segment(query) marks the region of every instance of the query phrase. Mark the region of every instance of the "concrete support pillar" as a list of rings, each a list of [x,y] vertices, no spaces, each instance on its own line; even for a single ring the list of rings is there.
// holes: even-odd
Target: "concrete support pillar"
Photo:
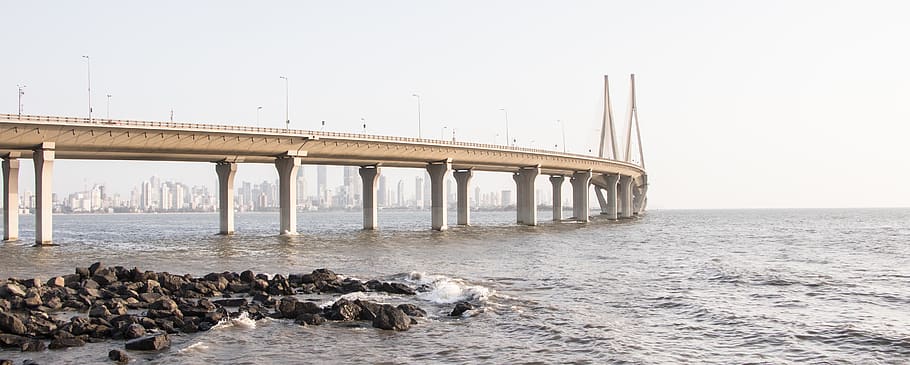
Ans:
[[[45,142],[34,150],[33,160],[35,167],[36,201],[36,224],[35,228],[36,242],[39,245],[46,245],[52,243],[52,223],[53,203],[52,199],[53,167],[55,156],[55,142]]]
[[[431,205],[432,227],[433,230],[443,231],[447,229],[447,199],[445,187],[445,175],[451,168],[451,160],[440,161],[428,164],[426,168],[430,177],[431,189]]]
[[[619,191],[620,217],[623,218],[632,218],[633,214],[633,210],[632,207],[633,203],[632,186],[633,180],[631,176],[621,175],[619,179]]]
[[[301,158],[292,156],[282,156],[275,159],[275,165],[278,171],[279,177],[279,194],[280,216],[280,233],[283,235],[293,235],[297,233],[296,228],[297,177],[297,172],[301,163]]]
[[[552,175],[548,178],[552,186],[552,197],[553,221],[562,221],[562,184],[566,178],[561,175]]]
[[[618,213],[619,209],[617,185],[620,178],[619,175],[613,174],[606,174],[604,177],[606,181],[607,185],[606,189],[607,193],[607,209],[606,214],[608,219],[615,220],[619,218]]]
[[[473,171],[469,169],[467,170],[457,170],[452,173],[454,177],[457,185],[457,225],[470,225],[470,203],[469,192],[470,190],[469,183],[473,175]]]
[[[517,172],[513,174],[513,179],[516,184],[516,224],[524,224],[524,209],[523,204],[524,202],[522,198],[524,195],[523,190],[524,186],[521,175]]]
[[[3,240],[8,241],[13,241],[18,239],[18,227],[19,223],[18,214],[18,191],[19,161],[20,153],[10,153],[2,159],[3,193],[3,203],[4,229]]]
[[[641,175],[641,184],[635,187],[633,191],[634,195],[633,204],[633,208],[634,214],[639,214],[643,212],[646,207],[647,201],[647,189],[648,191],[647,175]]]
[[[591,170],[585,171],[577,171],[572,175],[571,182],[573,189],[573,211],[574,219],[583,222],[589,222],[589,208],[590,204],[589,195],[589,186],[592,176]]]
[[[219,162],[215,164],[219,183],[219,200],[220,222],[220,234],[225,235],[233,235],[235,230],[234,219],[234,179],[237,168],[237,164],[232,162]]]
[[[364,230],[374,230],[378,228],[378,215],[377,192],[377,186],[380,174],[380,168],[374,165],[372,166],[364,166],[359,169],[359,173],[362,179],[362,190],[363,226]]]
[[[517,190],[517,199],[516,203],[518,210],[517,219],[519,224],[523,224],[533,226],[537,226],[537,201],[534,186],[535,181],[540,172],[540,168],[536,166],[522,168],[512,176],[516,182]]]

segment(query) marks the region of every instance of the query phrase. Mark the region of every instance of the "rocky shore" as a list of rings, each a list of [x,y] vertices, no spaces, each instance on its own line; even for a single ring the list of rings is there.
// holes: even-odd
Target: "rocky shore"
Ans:
[[[251,271],[211,273],[201,277],[105,266],[99,262],[87,267],[76,268],[74,273],[44,280],[36,278],[22,280],[13,278],[0,281],[0,347],[31,351],[53,350],[81,346],[88,342],[125,340],[124,349],[134,351],[157,351],[170,346],[169,334],[208,331],[222,321],[239,317],[243,313],[253,320],[265,318],[287,319],[304,326],[320,325],[330,321],[367,321],[381,330],[406,331],[428,313],[414,304],[389,305],[363,300],[339,299],[326,307],[294,296],[300,294],[345,294],[357,292],[383,292],[404,296],[416,295],[416,289],[406,284],[373,280],[364,282],[342,277],[327,269],[319,269],[306,274],[273,275],[256,274]],[[108,354],[111,361],[128,362],[128,352],[114,350]],[[456,316],[471,308],[468,303],[459,303],[450,315]],[[58,319],[69,314],[77,314],[66,320]]]

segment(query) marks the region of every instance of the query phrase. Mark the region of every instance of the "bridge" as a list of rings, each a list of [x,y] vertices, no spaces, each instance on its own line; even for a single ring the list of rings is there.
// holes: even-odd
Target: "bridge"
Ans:
[[[0,153],[3,175],[4,240],[18,240],[18,171],[20,158],[32,158],[35,168],[36,215],[36,242],[40,245],[52,243],[52,201],[53,163],[57,159],[184,161],[210,162],[214,165],[219,183],[220,234],[234,234],[234,178],[238,165],[246,163],[267,163],[276,166],[279,178],[280,234],[296,234],[297,170],[302,164],[358,166],[363,183],[363,229],[377,229],[377,183],[382,167],[422,168],[429,173],[431,188],[431,228],[444,231],[448,227],[445,176],[451,171],[456,183],[457,225],[470,225],[469,186],[474,171],[491,171],[511,173],[517,188],[517,224],[538,225],[534,182],[539,175],[548,175],[553,188],[553,220],[562,220],[562,184],[568,176],[573,188],[573,220],[589,221],[590,192],[593,185],[603,215],[610,219],[630,218],[646,209],[648,183],[643,161],[638,164],[631,162],[632,117],[637,134],[637,111],[632,97],[625,155],[620,159],[614,128],[606,76],[604,116],[599,157],[537,149],[465,142],[360,134],[191,123],[119,120],[10,114],[0,114]]]

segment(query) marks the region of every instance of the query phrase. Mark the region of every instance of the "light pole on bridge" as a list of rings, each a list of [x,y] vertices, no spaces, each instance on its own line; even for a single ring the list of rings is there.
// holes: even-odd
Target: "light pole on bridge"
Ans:
[[[257,109],[256,126],[259,127],[260,125],[260,113],[263,107],[262,106],[258,106]]]
[[[110,105],[112,94],[107,94],[106,97],[107,97],[106,110],[106,119],[110,120]]]
[[[289,81],[287,77],[285,76],[280,76],[280,78],[285,80],[286,88],[286,130],[289,130],[289,122],[290,124],[289,115]]]
[[[18,91],[18,115],[20,119],[23,111],[23,106],[22,99],[24,95],[24,91],[23,89],[27,86],[23,84],[24,85],[17,85]]]
[[[561,126],[562,138],[563,152],[566,153],[566,148],[565,129],[565,125],[561,120],[557,120],[557,124],[558,124]]]
[[[87,63],[87,68],[88,90],[88,117],[90,123],[92,121],[92,117],[91,94],[91,73],[90,60],[90,56],[86,55],[81,56],[86,59]]]

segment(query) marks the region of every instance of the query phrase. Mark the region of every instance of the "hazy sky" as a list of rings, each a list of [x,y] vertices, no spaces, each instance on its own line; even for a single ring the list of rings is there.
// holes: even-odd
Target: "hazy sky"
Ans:
[[[579,153],[596,146],[601,114],[602,75],[610,74],[616,116],[623,121],[628,93],[628,74],[636,73],[643,143],[650,181],[649,208],[869,207],[910,206],[910,61],[908,3],[896,1],[825,1],[452,1],[214,2],[158,1],[150,3],[111,1],[77,2],[0,2],[0,88],[0,112],[16,113],[16,84],[26,84],[25,114],[87,116],[86,54],[91,57],[94,116],[105,117],[109,93],[111,118],[166,121],[172,108],[178,121],[256,125],[256,108],[262,105],[261,126],[283,127],[285,90],[280,74],[289,77],[292,128],[317,129],[322,119],[332,131],[360,131],[363,117],[369,133],[417,136],[415,92],[422,96],[422,135],[438,137],[445,125],[460,140],[503,143],[505,128],[501,108],[509,109],[510,135],[522,146],[551,147],[562,143],[557,119],[565,122],[568,150]],[[55,191],[65,194],[97,181],[123,193],[151,175],[215,187],[214,167],[204,164],[60,160],[56,165]],[[240,166],[238,180],[273,180],[277,175],[272,166]],[[476,180],[487,190],[511,187],[511,178],[501,173]],[[31,164],[25,160],[20,174],[22,190],[34,190]]]

